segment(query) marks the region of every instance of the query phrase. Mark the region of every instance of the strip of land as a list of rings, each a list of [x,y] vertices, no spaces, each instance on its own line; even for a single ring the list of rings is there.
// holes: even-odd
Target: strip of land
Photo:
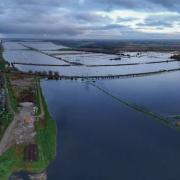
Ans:
[[[48,111],[48,109],[42,93],[40,85],[39,78],[33,75],[8,73],[1,73],[4,72],[8,72],[5,66],[5,62],[2,57],[2,52],[3,50],[1,45],[1,50],[0,67],[1,72],[0,76],[4,79],[3,83],[3,87],[5,90],[5,108],[7,112],[12,114],[12,118],[8,121],[9,123],[5,126],[4,131],[0,140],[0,179],[6,180],[14,172],[21,171],[25,171],[37,173],[43,172],[52,160],[53,160],[56,153],[56,126],[54,121]],[[0,127],[4,127],[4,121],[1,121]]]

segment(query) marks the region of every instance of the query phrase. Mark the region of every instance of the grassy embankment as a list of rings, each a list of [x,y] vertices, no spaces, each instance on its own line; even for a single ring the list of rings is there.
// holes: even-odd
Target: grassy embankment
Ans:
[[[56,126],[54,121],[48,110],[48,108],[44,98],[42,92],[39,81],[38,79],[36,85],[37,86],[37,90],[38,104],[37,102],[38,110],[37,115],[39,119],[36,124],[36,129],[37,135],[36,139],[37,143],[39,146],[39,161],[33,165],[35,167],[40,170],[45,169],[49,163],[53,160],[56,152]]]
[[[2,56],[3,52],[3,49],[4,51],[2,44],[0,44],[0,70],[4,70],[5,68],[5,61],[3,59],[3,54]]]
[[[44,98],[39,84],[39,80],[35,81],[37,82],[35,86],[36,90],[36,104],[39,110],[38,109],[37,115],[36,130],[37,134],[36,137],[35,142],[38,146],[39,152],[39,156],[38,161],[32,162],[26,162],[23,160],[23,156],[24,150],[25,145],[16,145],[11,148],[5,152],[1,157],[0,155],[0,179],[3,180],[7,180],[8,178],[12,173],[12,172],[19,171],[25,171],[38,173],[41,172],[46,169],[46,168],[49,164],[54,158],[56,151],[56,127],[55,122],[48,111],[47,105]],[[7,94],[9,99],[9,106],[12,106],[8,109],[14,109],[12,110],[17,111],[17,101],[16,101],[14,93],[7,75],[6,75],[5,79],[7,88],[8,90]],[[1,67],[5,68],[5,65],[1,64]],[[44,123],[42,123],[42,119],[44,119]],[[4,63],[2,58],[2,62],[0,63]],[[2,50],[1,53],[2,55]]]

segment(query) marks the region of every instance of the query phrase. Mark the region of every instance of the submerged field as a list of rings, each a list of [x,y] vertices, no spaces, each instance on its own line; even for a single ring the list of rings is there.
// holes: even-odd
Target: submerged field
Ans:
[[[83,77],[96,76],[110,76],[123,75],[143,73],[152,72],[156,72],[164,70],[166,71],[170,70],[179,69],[180,67],[179,61],[174,60],[170,59],[172,52],[141,52],[143,53],[135,52],[120,52],[116,54],[95,53],[75,50],[64,46],[58,46],[48,42],[22,42],[20,43],[12,41],[10,45],[7,41],[4,46],[5,46],[4,58],[9,62],[13,63],[15,67],[22,71],[29,72],[29,71],[34,72],[40,71],[43,72],[50,72],[48,71],[58,72],[62,76],[79,76]]]
[[[174,72],[162,73],[151,76],[145,76],[129,78],[113,79],[88,79],[82,78],[74,80],[49,81],[45,79],[41,80],[41,87],[49,109],[57,124],[58,132],[57,140],[58,144],[56,158],[47,169],[49,179],[58,180],[69,180],[82,179],[91,180],[108,179],[117,180],[121,179],[126,180],[132,179],[145,180],[171,180],[179,180],[180,150],[180,134],[178,126],[180,111],[180,96],[179,91],[180,87],[178,80],[180,77],[180,71]],[[4,46],[5,48],[4,57],[8,62],[13,62],[15,67],[22,71],[57,71],[60,75],[89,77],[90,76],[102,76],[123,75],[127,74],[155,72],[171,70],[180,68],[180,63],[169,58],[173,52],[132,52],[121,52],[114,54],[97,53],[81,51],[61,45],[56,45],[50,42],[6,42]],[[16,176],[28,179],[28,173],[17,173]]]

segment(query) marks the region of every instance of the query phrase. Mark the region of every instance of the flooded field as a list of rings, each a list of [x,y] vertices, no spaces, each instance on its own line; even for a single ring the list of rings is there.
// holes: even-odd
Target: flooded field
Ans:
[[[29,71],[44,71],[48,72],[50,71],[57,72],[63,76],[82,76],[86,77],[91,76],[111,76],[133,74],[143,73],[150,72],[156,72],[164,70],[169,70],[176,69],[180,68],[180,62],[170,59],[172,53],[150,52],[145,52],[141,53],[137,52],[125,52],[117,54],[111,54],[95,53],[73,50],[69,49],[62,45],[56,45],[50,42],[6,42],[4,46],[5,48],[4,56],[7,61],[14,63],[15,67],[22,71],[28,72]],[[25,50],[18,49],[9,51],[17,44],[19,48],[28,48]],[[61,67],[61,65],[67,65],[67,67]]]
[[[11,51],[7,51],[5,50],[4,54],[4,58],[9,62],[15,63],[13,62],[20,63],[31,63],[44,64],[61,65],[68,64],[64,62],[52,57],[50,57],[41,53],[35,51],[29,50],[25,50]],[[21,69],[22,71],[26,69]],[[30,70],[29,68],[28,70]]]
[[[138,53],[132,53],[126,52],[124,56],[118,55],[111,55],[98,53],[80,54],[75,54],[71,55],[71,52],[69,55],[67,51],[65,55],[64,54],[56,55],[56,57],[60,57],[69,61],[74,62],[78,61],[79,62],[86,65],[115,65],[124,64],[143,63],[156,62],[168,60],[171,55],[169,54],[171,53],[152,53],[154,52],[148,53],[143,53],[139,55],[136,54]],[[128,54],[130,56],[125,56]]]
[[[47,42],[22,42],[21,44],[25,46],[26,46],[40,50],[55,50],[62,49],[66,49],[69,48],[62,45],[58,45],[60,46],[53,44],[55,43]]]
[[[6,51],[9,50],[21,50],[24,49],[22,50],[26,49],[27,49],[27,48],[23,46],[18,42],[6,42],[4,43],[3,44],[4,48]]]
[[[41,82],[41,86],[50,111],[57,124],[58,131],[57,154],[54,160],[47,169],[48,179],[59,180],[77,180],[81,179],[92,180],[129,180],[133,179],[142,180],[179,180],[180,173],[179,169],[180,163],[180,132],[176,128],[166,125],[149,114],[154,113],[165,118],[171,118],[176,115],[180,115],[180,85],[179,81],[180,75],[180,71],[158,74],[150,76],[119,79],[97,80],[87,80],[83,79],[73,80],[50,81],[43,79]],[[75,76],[94,76],[126,74],[176,69],[180,68],[180,62],[169,59],[172,53],[150,52],[136,53],[122,52],[125,54],[102,54],[70,50],[61,51],[59,46],[45,42],[42,46],[40,42],[32,43],[24,43],[36,49],[34,51],[26,50],[10,51],[6,43],[4,55],[7,61],[14,62],[14,59],[19,59],[19,62],[49,64],[49,66],[27,65],[17,64],[16,66],[19,70],[27,72],[30,70],[37,71],[57,71],[60,75]],[[129,104],[140,107],[151,113],[145,113],[127,105]],[[28,180],[28,173],[18,173],[17,176]],[[50,66],[56,64],[67,63],[68,67]],[[89,67],[89,65],[116,65],[114,66],[99,66]],[[71,62],[78,62],[82,65],[72,65]],[[67,62],[61,61],[61,58],[66,60]],[[118,64],[129,64],[122,66]]]
[[[180,68],[180,64],[177,62],[173,62],[171,63],[165,63],[158,65],[160,66],[159,68],[156,64],[152,64],[148,65],[147,64],[139,65],[135,67],[133,65],[131,66],[119,66],[99,67],[89,67],[81,66],[55,67],[49,66],[45,67],[41,66],[36,66],[16,65],[16,66],[19,70],[28,72],[29,70],[38,71],[42,71],[46,70],[47,72],[51,70],[54,71],[59,72],[60,75],[73,76],[82,76],[86,77],[91,76],[104,76],[119,75],[124,75],[134,73],[141,73],[157,71],[164,69],[167,70],[178,68]]]

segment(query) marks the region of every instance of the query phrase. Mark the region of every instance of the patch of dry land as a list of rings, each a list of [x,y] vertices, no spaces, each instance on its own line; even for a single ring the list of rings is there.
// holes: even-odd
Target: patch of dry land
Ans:
[[[6,75],[6,82],[7,104],[9,108],[14,115],[13,119],[6,130],[0,141],[0,179],[4,180],[9,178],[10,175],[14,172],[21,171],[25,171],[37,173],[42,173],[30,177],[33,179],[37,179],[37,177],[44,177],[41,179],[46,179],[46,173],[44,172],[49,163],[53,160],[56,150],[56,128],[55,123],[51,117],[49,113],[43,96],[41,90],[38,79],[32,76],[20,75]]]

